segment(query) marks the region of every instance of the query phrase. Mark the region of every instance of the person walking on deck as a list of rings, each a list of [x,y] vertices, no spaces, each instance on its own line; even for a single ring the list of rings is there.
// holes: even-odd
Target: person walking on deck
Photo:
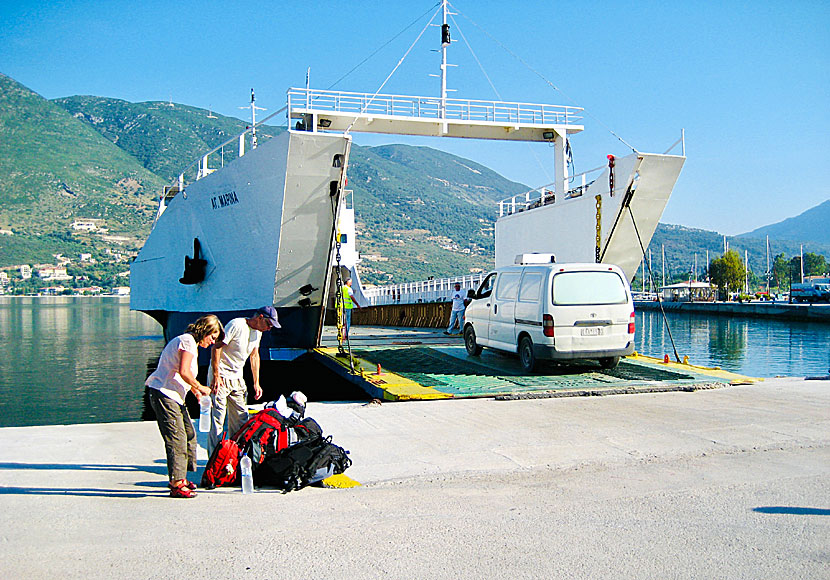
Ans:
[[[458,328],[458,332],[461,333],[463,329],[464,317],[464,313],[466,306],[465,301],[465,297],[461,289],[461,284],[457,282],[454,285],[454,290],[451,296],[452,306],[450,320],[448,328],[444,333],[448,335],[453,333],[454,328],[457,322]]]

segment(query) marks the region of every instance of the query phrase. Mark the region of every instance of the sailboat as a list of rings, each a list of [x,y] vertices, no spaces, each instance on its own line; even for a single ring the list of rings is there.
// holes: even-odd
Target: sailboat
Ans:
[[[619,264],[631,279],[655,229],[686,157],[639,153],[608,161],[598,177],[572,188],[573,176],[568,175],[569,138],[583,130],[580,107],[447,98],[447,48],[451,45],[447,0],[441,6],[441,93],[433,97],[289,88],[285,108],[288,131],[245,151],[246,133],[256,134],[256,122],[238,137],[239,157],[219,169],[209,169],[209,157],[234,140],[226,142],[194,162],[196,180],[186,184],[184,174],[161,195],[156,220],[147,241],[131,267],[131,308],[148,313],[161,323],[167,340],[184,331],[186,325],[205,313],[215,313],[224,321],[265,305],[276,306],[282,328],[263,340],[263,347],[274,349],[309,349],[319,344],[332,277],[342,264],[339,224],[344,207],[352,134],[358,132],[547,143],[554,146],[555,182],[549,187],[500,203],[496,230],[496,266],[512,262],[514,255],[534,252],[555,253],[557,261],[602,261]],[[252,90],[251,116],[256,110]]]

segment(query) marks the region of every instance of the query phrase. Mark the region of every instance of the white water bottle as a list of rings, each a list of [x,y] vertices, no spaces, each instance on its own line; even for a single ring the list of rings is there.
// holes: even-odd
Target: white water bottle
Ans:
[[[240,461],[241,477],[242,490],[244,494],[249,494],[254,492],[252,477],[252,465],[250,457],[244,453]]]
[[[199,400],[200,408],[199,427],[199,431],[204,433],[210,431],[211,415],[211,397],[202,395]]]

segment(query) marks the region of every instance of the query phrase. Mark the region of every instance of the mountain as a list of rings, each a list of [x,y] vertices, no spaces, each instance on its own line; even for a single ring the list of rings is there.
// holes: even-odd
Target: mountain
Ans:
[[[735,250],[742,259],[747,255],[750,272],[761,278],[767,269],[767,251],[765,238],[753,238],[742,236],[728,237],[715,232],[662,223],[657,228],[647,251],[651,251],[652,269],[658,283],[662,283],[662,274],[665,267],[666,282],[688,279],[690,273],[695,271],[695,260],[697,264],[697,279],[704,279],[707,263],[707,252],[710,261],[722,255],[726,244],[730,250]],[[771,238],[769,252],[770,266],[776,256],[782,254],[788,259],[800,255],[801,242]],[[812,242],[804,247],[804,251],[830,257],[830,244]],[[633,285],[635,289],[639,289],[642,272],[641,268]]]
[[[739,236],[737,237],[762,238],[768,236],[773,239],[801,242],[814,242],[830,246],[830,204],[829,200],[796,216],[771,225],[765,226]]]
[[[131,236],[137,241],[144,238],[149,229],[153,208],[152,196],[157,194],[163,181],[129,154],[115,145],[85,123],[74,118],[61,107],[43,98],[7,76],[0,74],[0,191],[3,196],[0,205],[0,226],[28,239],[25,243],[21,237],[5,239],[0,244],[0,254],[7,258],[10,246],[22,246],[41,256],[61,251],[62,243],[54,234],[68,234],[75,218],[100,219],[110,233]]]
[[[497,201],[527,190],[526,186],[509,181],[493,171],[472,161],[426,147],[388,145],[370,148],[353,146],[349,169],[349,188],[353,190],[358,235],[357,242],[362,255],[381,255],[389,260],[381,263],[364,259],[361,265],[362,276],[369,282],[402,281],[424,279],[431,275],[440,276],[463,274],[492,268],[494,252],[494,226]]]
[[[76,118],[86,123],[114,144],[137,159],[143,166],[168,182],[172,182],[190,164],[208,151],[231,139],[230,143],[210,159],[210,167],[218,167],[224,162],[230,162],[238,156],[238,143],[234,138],[250,125],[241,120],[214,114],[207,110],[169,102],[151,102],[133,103],[118,99],[90,96],[72,96],[52,101]],[[258,132],[258,138],[267,139],[284,130],[276,127],[262,127]],[[251,134],[246,136],[246,148],[251,149]]]

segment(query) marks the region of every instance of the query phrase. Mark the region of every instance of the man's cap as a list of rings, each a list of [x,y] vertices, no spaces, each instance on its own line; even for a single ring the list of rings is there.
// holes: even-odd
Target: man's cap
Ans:
[[[270,322],[273,328],[282,328],[278,321],[277,313],[276,309],[272,306],[264,306],[256,311],[255,316],[261,315]]]
[[[461,285],[461,283],[459,282],[457,282],[453,285],[460,287]]]

